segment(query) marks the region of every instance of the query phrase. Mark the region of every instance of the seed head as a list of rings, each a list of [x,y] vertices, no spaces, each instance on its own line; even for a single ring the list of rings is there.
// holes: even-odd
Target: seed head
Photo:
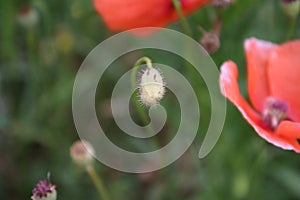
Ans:
[[[93,163],[93,159],[94,149],[90,143],[84,140],[80,140],[75,142],[74,142],[70,149],[70,154],[74,162],[79,165],[85,167],[90,165]]]

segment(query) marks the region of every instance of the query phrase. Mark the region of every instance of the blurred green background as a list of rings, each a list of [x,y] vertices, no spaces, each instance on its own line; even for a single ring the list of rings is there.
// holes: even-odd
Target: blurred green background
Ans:
[[[80,0],[67,1],[57,0],[7,1],[1,0],[0,5],[0,156],[0,199],[20,200],[30,199],[32,187],[40,180],[46,178],[47,172],[51,172],[51,181],[58,187],[58,200],[100,199],[94,186],[85,172],[72,162],[69,153],[69,149],[73,142],[78,139],[72,117],[71,102],[72,89],[75,76],[80,64],[91,50],[102,41],[114,34],[104,26],[99,15],[95,12],[92,1]],[[113,199],[131,200],[186,199],[192,200],[207,199],[300,199],[300,160],[297,154],[291,151],[285,151],[271,145],[259,137],[232,104],[228,103],[227,118],[223,133],[213,151],[204,159],[200,160],[197,156],[210,116],[210,99],[204,83],[200,81],[192,84],[198,92],[202,119],[199,125],[203,127],[192,146],[180,159],[168,167],[152,173],[138,175],[118,172],[96,161],[95,168],[103,179],[107,188]],[[197,27],[201,26],[208,30],[212,28],[212,23],[218,12],[222,17],[222,27],[220,35],[221,47],[212,57],[218,66],[229,59],[238,63],[240,75],[239,79],[241,92],[246,96],[246,73],[243,41],[250,36],[278,43],[284,42],[289,28],[290,20],[282,11],[279,0],[237,0],[234,4],[223,10],[216,11],[212,6],[207,6],[187,17],[193,29],[195,39],[200,41],[201,35]],[[115,82],[120,75],[130,69],[136,60],[142,56],[150,56],[154,62],[178,66],[182,65],[182,61],[162,52],[146,50],[121,57],[109,71],[97,93],[96,105],[100,121],[110,138],[120,146],[130,148],[140,142],[117,136],[119,131],[107,110],[109,97]],[[177,125],[178,105],[174,96],[168,93],[162,103],[172,118],[168,120],[166,126],[156,139],[162,145],[169,141]],[[177,22],[169,24],[169,28],[183,31]],[[300,37],[300,24],[298,19],[294,38]],[[139,123],[139,119],[132,110],[134,119]],[[28,12],[32,15],[28,19]],[[191,79],[196,78],[186,75]]]

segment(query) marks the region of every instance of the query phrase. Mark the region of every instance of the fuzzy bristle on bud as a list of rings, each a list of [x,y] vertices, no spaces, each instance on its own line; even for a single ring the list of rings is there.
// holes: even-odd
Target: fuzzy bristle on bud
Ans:
[[[158,104],[163,97],[165,92],[165,87],[162,75],[157,69],[153,68],[147,68],[142,74],[140,81],[138,85],[138,91],[140,99],[143,104],[147,106],[152,106]]]
[[[32,192],[33,194],[31,198],[33,200],[56,200],[57,198],[56,186],[51,184],[49,181],[45,180],[41,181],[34,187],[34,188]]]
[[[86,167],[92,164],[93,162],[93,156],[94,152],[95,152],[93,147],[89,142],[82,140],[74,142],[70,149],[70,154],[74,162],[79,165],[82,166]]]

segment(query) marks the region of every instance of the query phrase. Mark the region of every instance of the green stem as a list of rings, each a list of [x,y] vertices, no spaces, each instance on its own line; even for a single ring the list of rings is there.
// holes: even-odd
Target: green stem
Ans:
[[[136,63],[134,65],[131,76],[131,81],[132,89],[134,90],[136,89],[137,79],[136,81],[137,71],[140,65],[144,62],[145,62],[148,68],[153,68],[152,61],[147,57],[143,57],[136,61]],[[135,106],[140,117],[144,124],[147,124],[147,116],[146,114],[140,105],[140,102],[137,100],[135,100]],[[152,131],[154,130],[149,130],[149,132]]]
[[[287,41],[292,39],[294,37],[296,24],[296,18],[292,18],[291,17],[290,22],[289,28],[287,33],[286,38]]]
[[[172,0],[174,6],[179,18],[181,24],[186,35],[191,36],[192,36],[192,32],[188,23],[188,22],[185,17],[182,10],[180,1],[178,0]]]
[[[136,77],[137,75],[137,71],[139,67],[142,63],[146,63],[147,67],[151,69],[153,67],[151,59],[147,57],[143,57],[139,59],[138,59],[134,65],[132,70],[131,77],[131,81],[132,89],[135,90],[137,86],[136,87],[137,81]],[[135,97],[134,103],[137,111],[140,118],[144,124],[144,125],[147,124],[148,118],[147,114],[146,113],[142,107],[140,102]],[[153,127],[151,126],[147,126],[147,132],[150,134],[154,132]],[[152,141],[154,146],[156,147],[160,147],[159,146],[156,140],[155,141],[151,140]]]
[[[136,84],[137,82],[136,78],[137,74],[137,70],[142,63],[145,62],[148,68],[153,68],[152,62],[150,58],[146,57],[141,57],[143,58],[138,59],[134,65],[132,70],[131,77],[131,85],[133,90],[137,89],[136,88]],[[140,107],[139,105],[138,107]],[[146,119],[147,121],[147,118]]]
[[[190,36],[191,38],[192,36],[192,32],[187,20],[183,13],[180,1],[178,0],[172,0],[174,6],[179,17],[180,22],[186,35]],[[189,65],[185,60],[184,65],[186,66],[186,70],[190,73],[193,74],[193,73],[188,66]],[[186,47],[186,45],[182,48],[188,49],[188,47]]]
[[[108,194],[108,192],[107,192],[101,179],[100,176],[98,176],[94,168],[92,167],[94,166],[87,166],[86,169],[87,172],[91,178],[96,188],[103,200],[111,200],[110,196]]]
[[[152,62],[150,58],[146,57],[141,57],[143,58],[138,59],[134,65],[134,67],[138,67],[139,66],[144,62],[145,62],[148,68],[153,68]]]

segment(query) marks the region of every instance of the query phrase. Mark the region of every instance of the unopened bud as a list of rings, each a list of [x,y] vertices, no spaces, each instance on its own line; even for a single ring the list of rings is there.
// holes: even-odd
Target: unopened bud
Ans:
[[[282,0],[281,2],[283,11],[287,14],[286,15],[293,19],[295,19],[297,16],[299,12],[300,8],[300,0]]]
[[[220,45],[220,41],[218,35],[214,32],[205,32],[203,36],[200,42],[200,43],[205,49],[209,54],[211,54],[215,52],[219,49]]]
[[[219,49],[220,45],[219,32],[220,34],[221,25],[221,21],[218,19],[217,18],[214,22],[214,26],[212,30],[208,32],[206,31],[205,31],[201,26],[199,30],[201,31],[203,35],[200,41],[200,43],[210,55],[211,54],[215,52]]]
[[[33,194],[31,198],[33,200],[56,200],[57,198],[56,186],[51,184],[49,181],[45,180],[41,181],[34,187],[34,188],[32,192]]]
[[[39,19],[39,17],[38,13],[36,9],[30,6],[22,6],[18,11],[17,19],[20,25],[26,28],[30,28],[34,27],[37,23]]]
[[[147,106],[152,106],[158,104],[163,97],[165,92],[165,87],[162,75],[161,74],[157,69],[150,67],[152,68],[147,68],[142,74],[138,88],[139,96],[142,103]]]
[[[79,141],[74,142],[70,149],[70,154],[74,162],[79,165],[84,167],[88,166],[92,164],[94,159],[93,158],[94,152],[95,152],[93,147],[92,146],[89,142],[83,140],[79,140]]]

